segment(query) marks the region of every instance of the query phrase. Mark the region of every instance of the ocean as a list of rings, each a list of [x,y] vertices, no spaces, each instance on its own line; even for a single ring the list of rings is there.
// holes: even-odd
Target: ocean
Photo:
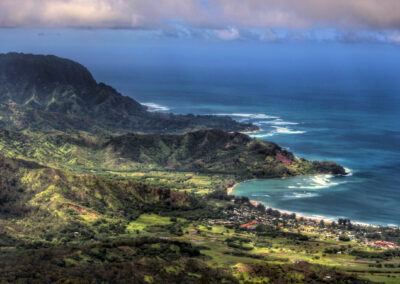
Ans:
[[[241,184],[234,189],[233,194],[247,196],[268,206],[295,212],[305,216],[322,217],[334,220],[340,217],[349,218],[354,221],[380,225],[400,226],[400,74],[399,70],[400,52],[398,48],[381,46],[372,47],[344,45],[336,48],[318,49],[304,55],[294,55],[288,51],[282,53],[277,46],[261,56],[254,56],[247,62],[242,58],[235,63],[233,55],[229,59],[214,60],[216,56],[191,64],[185,59],[174,65],[141,64],[140,68],[132,62],[116,66],[111,64],[102,67],[92,64],[89,68],[97,79],[113,86],[122,93],[131,97],[157,111],[180,113],[228,115],[239,121],[250,122],[260,126],[263,130],[250,136],[275,142],[294,153],[298,157],[303,157],[309,160],[324,160],[335,161],[348,169],[349,175],[345,177],[321,176],[252,181]],[[273,53],[275,49],[278,59]]]

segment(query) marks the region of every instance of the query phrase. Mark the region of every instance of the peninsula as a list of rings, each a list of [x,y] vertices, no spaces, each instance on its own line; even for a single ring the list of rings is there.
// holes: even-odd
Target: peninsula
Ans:
[[[400,239],[399,230],[355,225],[348,220],[327,224],[282,213],[259,204],[253,205],[248,198],[228,195],[226,191],[235,184],[246,180],[321,174],[345,175],[345,168],[333,162],[308,161],[298,158],[275,143],[254,139],[240,132],[257,130],[258,126],[238,122],[223,116],[180,115],[152,112],[131,98],[123,96],[111,87],[96,81],[85,67],[73,61],[52,56],[10,53],[0,56],[0,283],[116,283],[177,283],[244,283],[251,282],[268,283],[323,283],[329,280],[338,283],[368,283],[375,274],[391,277],[398,272],[399,253],[396,244]]]

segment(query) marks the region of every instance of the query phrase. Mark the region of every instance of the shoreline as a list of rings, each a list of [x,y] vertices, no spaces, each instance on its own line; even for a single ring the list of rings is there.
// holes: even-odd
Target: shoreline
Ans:
[[[227,188],[227,194],[228,196],[232,194],[231,193],[235,187],[239,185],[241,183],[236,183],[232,186]]]
[[[272,209],[278,211],[282,214],[296,214],[296,219],[298,219],[302,218],[305,220],[320,222],[322,221],[326,224],[331,224],[332,222],[336,222],[337,224],[337,220],[335,220],[329,219],[322,216],[320,217],[322,218],[316,217],[305,216],[300,213],[272,207],[268,206],[268,207],[266,205],[266,208],[271,208]],[[227,196],[232,195],[232,190],[240,184],[256,180],[258,179],[254,179],[252,180],[247,180],[242,182],[238,182],[233,185],[232,186],[227,188]],[[386,226],[381,226],[362,222],[352,221],[352,224],[362,226],[373,227],[377,228],[378,227],[388,227]],[[258,201],[249,199],[251,204],[254,206],[257,206],[262,203]]]
[[[262,129],[260,128],[257,130],[251,130],[239,131],[239,133],[244,134],[248,134],[260,132],[265,130]]]

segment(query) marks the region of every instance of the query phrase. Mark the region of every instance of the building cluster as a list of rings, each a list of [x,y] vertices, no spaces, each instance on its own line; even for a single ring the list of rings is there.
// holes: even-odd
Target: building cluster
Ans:
[[[237,206],[223,211],[223,219],[208,220],[210,225],[216,224],[223,225],[239,225],[240,229],[251,230],[255,230],[258,225],[261,224],[276,227],[280,227],[286,231],[296,233],[304,233],[311,239],[315,239],[330,240],[328,239],[338,240],[347,239],[348,241],[355,240],[361,245],[385,249],[400,249],[395,243],[382,241],[367,242],[363,243],[365,233],[355,231],[351,229],[347,229],[343,226],[331,224],[330,223],[326,224],[324,222],[309,218],[293,217],[291,215],[283,214],[281,216],[269,215],[261,212],[254,207],[246,206]]]
[[[241,228],[253,228],[258,224],[260,223],[257,221],[254,221],[244,224],[241,225]]]
[[[395,243],[383,241],[374,241],[368,242],[368,240],[366,240],[366,243],[368,247],[377,247],[383,249],[400,249],[400,246],[397,246]]]

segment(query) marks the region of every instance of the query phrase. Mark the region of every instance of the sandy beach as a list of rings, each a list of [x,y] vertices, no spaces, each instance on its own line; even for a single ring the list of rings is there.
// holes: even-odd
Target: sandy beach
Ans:
[[[228,188],[227,189],[227,195],[230,195],[233,190],[236,186],[240,184],[241,183],[237,183],[232,186]]]
[[[331,224],[333,221],[330,219],[314,217],[305,216],[300,213],[271,207],[266,207],[278,211],[282,214],[288,214],[288,215],[292,214],[296,214],[296,219],[298,219],[302,218],[306,220],[310,220],[315,221],[320,223],[322,219],[326,224]],[[227,195],[231,195],[235,187],[242,183],[248,182],[254,180],[248,180],[238,183],[237,183],[227,189]],[[367,226],[378,227],[378,226],[371,224],[364,223],[360,222],[352,221],[352,223],[356,225]],[[250,200],[250,202],[253,206],[257,206],[261,203],[259,202],[254,200]]]

